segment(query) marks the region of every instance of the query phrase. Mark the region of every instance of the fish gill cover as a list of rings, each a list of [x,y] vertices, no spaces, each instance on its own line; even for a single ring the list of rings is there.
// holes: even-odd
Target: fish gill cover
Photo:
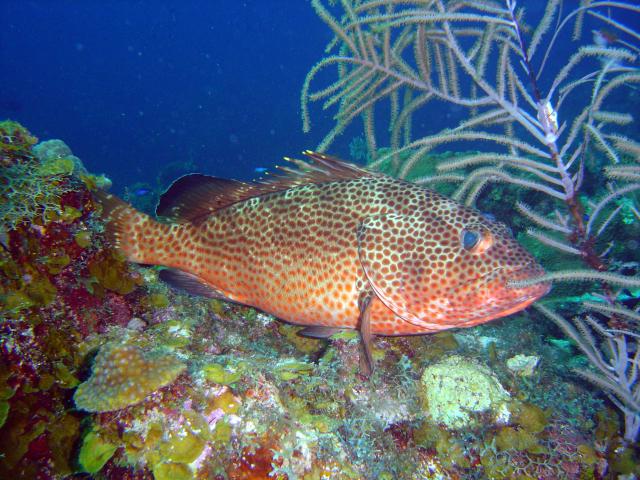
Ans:
[[[639,337],[640,142],[636,114],[638,110],[640,8],[633,2],[393,1],[312,2],[289,2],[282,14],[266,2],[184,3],[141,2],[104,5],[55,2],[6,2],[1,6],[0,113],[17,121],[0,122],[0,476],[10,478],[288,479],[359,478],[631,478],[640,475],[637,444],[640,427]],[[532,308],[501,321],[428,335],[373,338],[368,354],[375,369],[369,377],[362,374],[360,336],[370,340],[372,315],[359,315],[357,330],[330,331],[315,328],[300,337],[300,327],[248,306],[200,277],[129,263],[104,216],[113,211],[101,192],[110,188],[141,211],[152,213],[159,196],[175,178],[198,169],[220,177],[246,179],[270,169],[278,157],[312,147],[367,164],[337,167],[347,176],[389,179],[390,184],[437,190],[468,220],[455,238],[459,254],[493,252],[496,232],[516,239],[545,267],[546,275],[506,278],[507,290],[554,288]],[[286,183],[288,197],[305,194],[328,179],[326,168],[310,162],[252,184],[199,176],[198,186],[164,198],[165,230],[168,216],[186,227],[238,199],[246,210],[272,204],[250,194],[276,192]],[[386,263],[384,249],[442,248],[409,241],[411,234],[449,236],[455,225],[441,209],[423,229],[394,216],[377,216],[359,225],[361,245],[384,246],[380,257],[363,255],[359,262],[388,268],[368,272],[366,280],[379,287],[398,265]],[[469,307],[482,319],[496,304],[479,289],[431,289],[416,297],[387,295],[382,287],[356,301],[357,311],[404,306],[403,316],[437,297],[438,308]],[[260,275],[273,258],[257,258],[229,276],[219,264],[216,275],[258,287],[294,283],[292,303],[313,296],[313,286],[332,280],[303,273]],[[404,292],[413,289],[423,264],[407,262],[401,276]],[[349,238],[334,214],[328,220],[334,246]],[[321,307],[343,303],[342,290],[322,298]],[[391,241],[378,230],[385,225],[407,234]],[[446,281],[478,266],[453,264]],[[154,229],[128,229],[155,245]],[[155,253],[186,245],[168,237]],[[411,321],[437,325],[437,313]],[[317,218],[301,207],[294,220]],[[163,279],[206,297],[167,287]],[[332,258],[327,247],[313,258]],[[347,203],[355,193],[343,190]],[[195,201],[203,191],[213,196]]]

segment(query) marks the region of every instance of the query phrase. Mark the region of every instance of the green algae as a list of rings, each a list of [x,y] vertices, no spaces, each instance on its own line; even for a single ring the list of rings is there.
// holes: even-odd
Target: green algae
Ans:
[[[98,283],[104,289],[123,295],[130,293],[138,286],[138,282],[129,274],[129,269],[123,258],[116,254],[111,254],[104,257],[93,262],[89,265],[89,273]]]
[[[193,480],[193,474],[189,467],[181,463],[165,462],[154,465],[152,470],[155,480]]]
[[[50,439],[49,443],[57,473],[62,477],[74,473],[75,469],[73,460],[79,438],[81,433],[80,428],[80,420],[72,414],[66,414],[61,418],[57,418],[51,422],[47,427]]]
[[[278,363],[275,367],[275,374],[277,378],[283,381],[287,381],[310,375],[314,371],[314,366],[309,363],[291,360]]]
[[[95,473],[99,472],[115,453],[118,446],[110,443],[101,438],[95,431],[90,431],[84,438],[80,451],[78,461],[84,472],[91,473]]]
[[[527,451],[528,453],[537,454],[547,453],[546,449],[538,443],[538,438],[532,433],[523,429],[518,429],[511,427],[504,427],[500,429],[495,437],[495,443],[497,448],[502,451],[511,449]]]
[[[0,458],[3,467],[7,467],[11,469],[19,462],[28,451],[30,443],[46,431],[47,421],[41,420],[30,426],[29,419],[22,417],[18,418],[14,418],[13,409],[11,411],[12,415],[8,418],[6,423],[3,428],[3,435],[0,436],[0,444],[5,456]]]
[[[233,414],[237,413],[240,407],[241,403],[233,394],[230,390],[227,390],[221,394],[214,399],[211,406],[215,409],[220,409],[226,414]]]
[[[90,246],[92,241],[92,236],[91,232],[84,230],[86,231],[81,231],[76,233],[74,236],[74,240],[76,244],[82,248],[86,248]]]
[[[10,403],[6,400],[0,400],[0,427],[1,429],[4,425],[7,419],[10,408]]]
[[[24,287],[24,292],[34,306],[41,306],[43,307],[48,306],[56,299],[57,290],[53,283],[45,276],[36,273],[31,282]]]
[[[549,414],[537,406],[529,403],[519,403],[509,408],[512,415],[511,421],[520,426],[525,430],[533,434],[538,434],[544,430],[548,423]]]
[[[180,431],[172,431],[167,435],[167,439],[160,444],[159,451],[162,457],[172,462],[189,464],[197,459],[205,448],[206,443],[204,440],[187,429],[183,429]]]
[[[54,376],[58,385],[62,388],[67,389],[74,388],[78,386],[80,382],[64,363],[60,362],[56,362],[54,365]]]
[[[449,467],[459,466],[460,467],[467,468],[471,465],[466,455],[465,448],[462,442],[445,432],[442,432],[437,439],[435,447],[438,453],[440,459],[443,465]]]
[[[75,163],[72,158],[65,157],[52,160],[46,161],[38,168],[38,174],[42,176],[47,176],[62,175],[69,176],[73,174],[75,169]]]
[[[228,444],[230,442],[232,433],[232,427],[227,421],[223,420],[217,422],[214,429],[212,436],[212,440],[220,443],[224,445]]]
[[[278,330],[300,353],[311,354],[317,352],[324,346],[325,341],[307,337],[297,334],[303,327],[282,323],[278,326]]]
[[[82,211],[73,207],[66,205],[60,214],[60,220],[66,224],[70,224],[82,216]]]
[[[41,262],[46,266],[47,270],[50,274],[55,275],[59,274],[63,269],[71,263],[71,259],[69,255],[65,253],[55,254],[46,256],[41,259]]]
[[[149,295],[145,302],[151,307],[154,308],[166,308],[169,304],[169,300],[165,294],[159,293],[154,293]]]
[[[206,379],[215,383],[223,385],[229,385],[239,381],[242,377],[242,372],[239,370],[234,370],[216,363],[215,363],[205,365],[202,369],[203,374]]]
[[[189,319],[179,320],[172,319],[155,326],[150,330],[157,342],[158,343],[169,349],[180,349],[188,346],[192,341],[192,337],[193,333]],[[157,307],[151,307],[154,309]]]

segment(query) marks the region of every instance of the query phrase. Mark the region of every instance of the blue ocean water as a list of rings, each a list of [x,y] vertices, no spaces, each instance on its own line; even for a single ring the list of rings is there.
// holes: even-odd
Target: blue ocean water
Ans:
[[[299,110],[299,94],[306,72],[320,57],[331,34],[307,2],[286,0],[262,1],[157,1],[92,1],[2,0],[0,10],[0,117],[20,121],[41,139],[62,138],[91,172],[103,172],[113,179],[115,192],[136,182],[152,182],[163,167],[170,181],[184,169],[200,171],[219,176],[245,179],[260,176],[254,169],[280,163],[281,158],[314,146],[331,125],[319,126],[311,136],[302,134]]]
[[[315,147],[333,126],[332,111],[324,112],[314,106],[312,132],[303,134],[300,117],[300,93],[306,73],[322,56],[332,34],[307,1],[275,0],[268,1],[192,0],[177,2],[158,0],[119,1],[29,0],[3,0],[0,9],[0,118],[10,118],[26,125],[39,139],[62,138],[91,172],[104,173],[113,180],[115,192],[122,193],[124,188],[141,184],[163,189],[179,175],[192,171],[239,179],[260,178],[264,170],[281,163],[282,156],[297,156],[302,150]],[[446,122],[464,113],[454,106],[443,104],[414,117],[415,137],[441,129],[443,117]],[[357,120],[331,148],[333,154],[349,158],[349,143],[362,133],[362,123]],[[543,14],[543,2],[520,1],[527,9],[527,18],[534,22]],[[381,102],[375,114],[385,118],[378,122],[379,134],[386,135],[388,102]],[[564,31],[566,38],[557,43],[571,47],[569,28]],[[314,86],[327,86],[321,74],[315,81]],[[552,56],[548,68],[558,68]],[[332,80],[333,70],[325,79]]]

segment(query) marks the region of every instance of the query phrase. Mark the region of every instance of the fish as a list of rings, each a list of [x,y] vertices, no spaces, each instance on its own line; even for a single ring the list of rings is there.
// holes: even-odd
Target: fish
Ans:
[[[605,48],[612,47],[619,39],[615,32],[609,31],[611,30],[602,29],[598,30],[592,30],[594,44],[600,47]]]
[[[305,151],[306,160],[287,159],[291,166],[278,167],[278,175],[250,183],[191,173],[176,180],[160,198],[154,219],[107,192],[96,192],[112,243],[132,262],[167,267],[159,274],[163,280],[190,293],[230,301],[257,308],[284,321],[305,327],[300,334],[323,339],[344,328],[360,331],[364,373],[372,373],[371,343],[375,337],[426,334],[453,328],[470,327],[518,312],[546,294],[550,288],[548,281],[515,288],[511,282],[535,278],[546,273],[534,257],[515,240],[507,226],[478,211],[414,183],[369,170],[322,153]]]
[[[144,196],[152,192],[153,191],[149,188],[143,187],[137,189],[132,192],[133,194],[134,195],[139,197]]]

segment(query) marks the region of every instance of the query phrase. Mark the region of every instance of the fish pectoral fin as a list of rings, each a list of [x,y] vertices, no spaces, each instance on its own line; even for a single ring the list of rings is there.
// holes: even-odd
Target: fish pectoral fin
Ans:
[[[195,296],[201,296],[209,298],[226,299],[226,297],[205,283],[197,276],[189,273],[174,269],[162,269],[159,274],[160,279],[174,288],[185,292]]]
[[[358,329],[360,334],[363,353],[360,358],[360,366],[361,372],[365,377],[370,377],[373,372],[374,366],[372,354],[371,350],[372,350],[373,335],[371,327],[371,308],[373,303],[374,293],[370,291],[362,293],[359,300],[359,307],[360,313],[358,321]]]
[[[296,333],[300,336],[317,339],[327,339],[333,335],[337,333],[341,332],[345,329],[339,328],[320,326],[309,326],[311,327],[306,327]]]

